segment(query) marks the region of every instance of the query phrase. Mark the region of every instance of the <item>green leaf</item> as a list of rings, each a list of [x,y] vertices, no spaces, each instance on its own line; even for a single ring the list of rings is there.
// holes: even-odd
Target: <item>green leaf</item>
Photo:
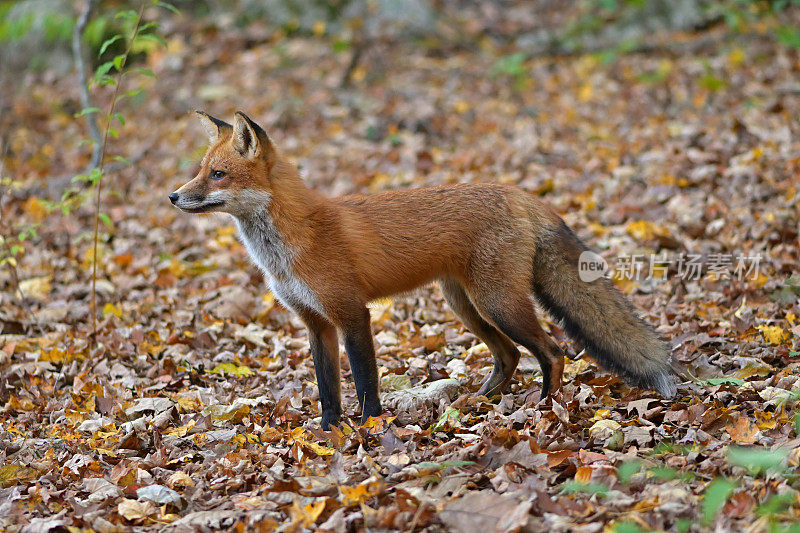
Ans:
[[[156,28],[158,28],[158,23],[154,21],[147,22],[147,23],[139,25],[138,32],[140,33],[144,33],[148,30]]]
[[[98,53],[98,57],[102,56],[108,48],[110,46],[115,42],[122,39],[122,36],[118,34],[111,37],[105,40],[100,48]]]
[[[778,41],[785,45],[793,48],[800,49],[800,29],[790,26],[781,26],[776,31],[776,37]]]
[[[109,128],[108,131],[109,135],[115,139],[117,139],[119,138],[119,134],[117,130],[114,128]]]
[[[114,67],[114,63],[112,61],[108,61],[98,66],[95,72],[94,78],[96,81],[108,74],[113,67]]]
[[[624,462],[617,467],[617,477],[621,483],[626,484],[630,482],[631,478],[642,470],[642,465],[640,461],[633,460]]]
[[[151,78],[156,78],[157,76],[150,69],[142,68],[136,68],[135,71],[146,76],[153,77]]]
[[[726,503],[736,486],[734,483],[724,478],[716,478],[707,485],[701,506],[703,521],[705,525],[711,524],[718,513]]]
[[[180,14],[180,10],[170,3],[159,0],[153,0],[153,4],[157,6],[161,7],[173,12],[174,13],[179,15]]]
[[[87,114],[101,112],[100,108],[94,107],[89,107],[83,109],[77,113],[74,114],[74,118],[78,118]]]
[[[411,388],[411,382],[410,377],[406,374],[386,374],[381,379],[381,388],[384,390],[401,390]]]
[[[126,60],[126,55],[124,54],[120,54],[116,56],[115,56],[113,60],[113,64],[117,71],[121,72],[123,67]]]
[[[712,378],[704,381],[703,384],[708,385],[714,386],[726,384],[731,385],[741,386],[745,384],[744,380],[736,378]]]
[[[119,18],[136,21],[139,17],[139,15],[136,11],[132,10],[126,10],[120,12],[116,14],[114,18]]]
[[[431,433],[438,431],[444,430],[454,425],[458,424],[461,417],[460,412],[454,408],[450,408],[445,411],[431,429]]]
[[[459,468],[469,466],[475,464],[475,461],[463,460],[461,461],[455,460],[451,461],[435,462],[428,461],[424,461],[417,463],[417,467],[421,470],[429,471],[430,470],[437,469],[442,470],[449,467],[454,467]]]
[[[683,472],[677,469],[666,466],[659,466],[648,469],[648,473],[656,480],[664,482],[679,479],[688,482],[694,478],[694,474],[691,472]]]
[[[754,474],[762,473],[768,470],[781,472],[786,471],[788,455],[788,450],[782,448],[770,449],[755,447],[747,447],[731,446],[728,450],[728,460],[733,465],[742,467]]]
[[[636,524],[632,522],[623,522],[615,525],[613,529],[614,533],[642,533],[646,531]]]
[[[135,38],[143,40],[151,40],[156,42],[166,47],[168,43],[164,39],[157,35],[153,34],[140,34]]]
[[[727,82],[720,78],[715,76],[709,72],[703,75],[699,80],[700,86],[712,92],[716,92],[722,89],[727,86]]]
[[[782,513],[791,507],[794,502],[796,495],[796,493],[789,492],[781,495],[774,495],[756,508],[754,514],[757,516],[773,516]]]
[[[108,75],[104,75],[97,79],[96,79],[95,83],[100,86],[112,85],[116,85],[116,80],[112,77]]]
[[[123,115],[119,112],[116,112],[112,114],[112,117],[117,119],[120,123],[120,124],[124,126],[125,124],[125,120]]]
[[[109,228],[113,228],[113,224],[109,216],[105,213],[98,213],[98,218]]]
[[[561,488],[561,492],[565,494],[575,494],[579,493],[592,494],[602,496],[606,495],[609,489],[606,486],[599,483],[582,483],[572,480],[564,483]]]
[[[103,173],[99,168],[95,168],[93,169],[92,169],[88,177],[90,182],[94,185],[95,185],[102,179]]]
[[[352,47],[352,43],[350,40],[339,38],[334,41],[332,45],[333,52],[343,52],[348,50]]]
[[[130,165],[131,163],[129,159],[123,156],[117,155],[113,157],[113,160],[116,161],[121,162],[127,165]]]
[[[495,62],[490,71],[490,75],[493,77],[503,74],[510,75],[516,77],[522,76],[525,74],[524,63],[527,55],[523,52],[517,52],[500,58]]]

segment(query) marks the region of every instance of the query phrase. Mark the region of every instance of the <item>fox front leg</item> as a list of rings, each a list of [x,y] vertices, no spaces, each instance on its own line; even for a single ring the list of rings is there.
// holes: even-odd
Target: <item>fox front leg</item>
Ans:
[[[329,430],[331,425],[337,425],[342,414],[340,386],[339,349],[336,329],[329,321],[310,311],[301,315],[308,329],[310,348],[313,358],[322,410],[321,426],[323,430]]]
[[[362,425],[371,416],[379,416],[382,411],[379,395],[378,384],[378,370],[370,324],[369,312],[365,307],[361,307],[349,317],[342,321],[341,327],[344,339],[345,349],[347,353],[362,412]]]

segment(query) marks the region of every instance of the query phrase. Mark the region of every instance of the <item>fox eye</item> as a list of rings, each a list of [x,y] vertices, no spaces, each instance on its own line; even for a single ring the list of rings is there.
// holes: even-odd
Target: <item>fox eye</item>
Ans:
[[[226,172],[219,170],[212,170],[210,173],[210,178],[213,179],[221,179],[226,176]]]

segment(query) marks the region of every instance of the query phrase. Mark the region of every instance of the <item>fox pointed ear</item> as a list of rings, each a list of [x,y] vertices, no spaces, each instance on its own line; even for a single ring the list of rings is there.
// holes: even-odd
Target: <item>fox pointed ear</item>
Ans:
[[[240,154],[249,159],[254,159],[260,157],[270,157],[274,152],[274,147],[268,135],[261,127],[240,111],[237,111],[235,115],[232,140],[233,146]]]
[[[202,111],[196,110],[196,114],[198,115],[205,130],[209,138],[210,144],[214,144],[222,135],[224,131],[229,131],[233,128],[230,124],[211,116]]]

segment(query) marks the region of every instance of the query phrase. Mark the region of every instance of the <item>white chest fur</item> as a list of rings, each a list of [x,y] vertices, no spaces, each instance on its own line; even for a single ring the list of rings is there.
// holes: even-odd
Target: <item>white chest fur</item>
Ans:
[[[257,211],[254,215],[234,218],[242,241],[254,263],[268,276],[270,288],[275,295],[284,305],[296,311],[302,308],[307,308],[325,316],[324,308],[313,290],[301,279],[296,276],[292,269],[292,250],[287,245],[270,218],[268,208],[264,208]]]

